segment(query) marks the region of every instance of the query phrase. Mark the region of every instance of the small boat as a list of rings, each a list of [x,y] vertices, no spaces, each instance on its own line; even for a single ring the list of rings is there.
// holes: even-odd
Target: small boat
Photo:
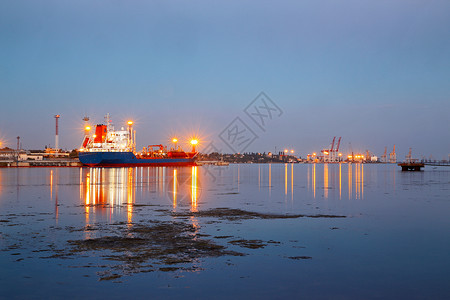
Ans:
[[[197,140],[191,140],[192,152],[185,152],[179,147],[174,147],[168,150],[167,147],[161,144],[155,145],[149,145],[143,148],[142,152],[136,152],[135,139],[136,132],[133,129],[133,122],[128,120],[127,129],[115,130],[108,113],[105,118],[106,124],[97,124],[93,131],[89,125],[85,126],[85,135],[81,146],[78,152],[79,160],[83,165],[93,167],[123,167],[146,166],[189,166],[196,165],[196,160],[198,153],[195,149],[198,142]],[[175,145],[177,140],[173,140]]]

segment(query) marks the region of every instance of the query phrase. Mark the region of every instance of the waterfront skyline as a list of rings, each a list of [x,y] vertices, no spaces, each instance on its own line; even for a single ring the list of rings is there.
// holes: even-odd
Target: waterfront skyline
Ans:
[[[60,146],[69,150],[79,147],[82,138],[83,116],[88,115],[94,123],[102,122],[105,114],[110,113],[117,128],[128,119],[133,119],[136,125],[138,146],[168,142],[175,135],[186,138],[195,133],[206,143],[213,141],[225,152],[233,152],[220,143],[219,135],[236,117],[240,117],[259,137],[245,151],[273,151],[288,148],[303,156],[328,146],[334,136],[342,136],[342,150],[370,151],[379,156],[396,145],[400,161],[412,146],[414,157],[446,158],[450,151],[450,137],[448,111],[450,107],[450,38],[447,32],[450,25],[450,3],[443,1],[399,1],[393,2],[330,1],[280,2],[275,6],[268,2],[231,2],[211,4],[205,1],[185,3],[180,1],[127,3],[79,1],[75,2],[43,1],[38,3],[23,1],[3,1],[0,5],[0,97],[2,105],[0,123],[0,137],[3,146],[15,147],[16,136],[20,136],[24,149],[37,149],[54,145],[54,114],[60,114]],[[284,113],[261,130],[242,112],[263,90]]]

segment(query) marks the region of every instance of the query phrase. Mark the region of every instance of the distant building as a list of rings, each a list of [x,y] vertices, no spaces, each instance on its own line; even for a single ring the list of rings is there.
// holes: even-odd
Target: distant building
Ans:
[[[0,149],[0,160],[9,160],[14,159],[14,158],[16,154],[16,150],[6,147],[2,149]]]
[[[43,159],[43,153],[31,153],[28,151],[23,150],[19,150],[19,152],[16,150],[6,147],[2,149],[0,149],[0,160],[12,160],[25,161],[29,160],[42,161]]]

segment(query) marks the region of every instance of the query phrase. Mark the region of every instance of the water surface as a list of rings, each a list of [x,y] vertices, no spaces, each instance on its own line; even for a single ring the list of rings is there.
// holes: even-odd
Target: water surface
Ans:
[[[445,168],[425,168],[425,172],[401,172],[396,165],[344,164],[247,164],[224,167],[148,168],[40,168],[0,169],[0,298],[51,298],[145,297],[162,298],[254,298],[405,298],[450,298],[450,217],[450,171]],[[190,261],[166,265],[167,261],[152,259],[140,265],[109,260],[106,254],[128,256],[127,251],[108,250],[76,252],[72,242],[123,234],[150,224],[186,224],[193,241],[209,241],[239,255],[194,255]],[[297,218],[234,218],[214,216],[205,217],[200,213],[219,208],[225,208],[274,215],[303,215]],[[235,241],[249,241],[252,247]]]

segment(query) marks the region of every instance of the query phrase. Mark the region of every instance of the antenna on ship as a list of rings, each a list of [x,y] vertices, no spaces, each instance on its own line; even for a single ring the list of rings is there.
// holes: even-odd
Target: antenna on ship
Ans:
[[[114,131],[114,127],[112,123],[112,121],[110,117],[110,115],[108,112],[105,116],[105,121],[107,132],[111,132]]]

